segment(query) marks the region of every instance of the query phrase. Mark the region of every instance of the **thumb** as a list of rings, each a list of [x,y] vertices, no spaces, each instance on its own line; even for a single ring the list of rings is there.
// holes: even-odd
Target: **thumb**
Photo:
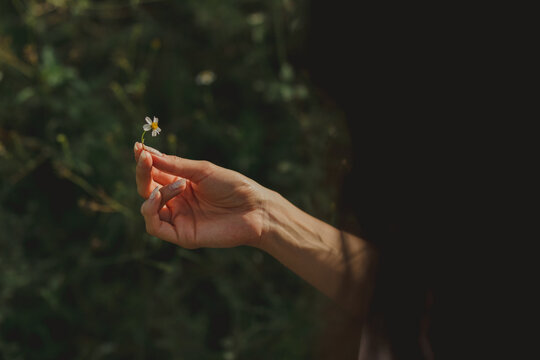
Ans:
[[[152,153],[153,166],[158,169],[173,175],[185,178],[195,183],[199,182],[210,175],[217,167],[217,166],[207,161],[193,160],[182,158],[176,156],[166,155],[159,156]]]

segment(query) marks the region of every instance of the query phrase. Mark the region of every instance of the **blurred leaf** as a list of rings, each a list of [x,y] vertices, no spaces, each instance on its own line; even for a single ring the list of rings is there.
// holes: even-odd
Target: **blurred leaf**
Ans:
[[[36,94],[34,88],[30,87],[26,87],[28,88],[25,88],[18,93],[16,97],[16,102],[20,104],[21,104],[25,102]]]

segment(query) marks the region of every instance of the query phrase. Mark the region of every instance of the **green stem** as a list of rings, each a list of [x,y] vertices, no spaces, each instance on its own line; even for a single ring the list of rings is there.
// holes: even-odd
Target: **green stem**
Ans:
[[[146,132],[147,131],[143,131],[141,138],[141,143],[144,144],[144,136]]]

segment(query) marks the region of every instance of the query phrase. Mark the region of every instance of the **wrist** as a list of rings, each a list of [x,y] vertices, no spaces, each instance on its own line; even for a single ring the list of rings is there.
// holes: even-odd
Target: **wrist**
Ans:
[[[263,225],[260,240],[256,247],[266,252],[280,260],[284,255],[293,249],[297,250],[306,247],[310,247],[314,242],[316,247],[324,246],[321,237],[328,235],[326,229],[321,227],[321,222],[298,208],[277,192],[267,189],[266,190],[263,203]]]
[[[269,244],[277,237],[279,216],[279,209],[284,207],[285,200],[278,192],[265,188],[263,188],[261,199],[261,233],[257,243],[251,245],[268,253]]]

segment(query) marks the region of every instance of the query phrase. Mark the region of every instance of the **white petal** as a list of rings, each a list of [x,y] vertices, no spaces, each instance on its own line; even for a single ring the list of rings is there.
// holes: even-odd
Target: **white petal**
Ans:
[[[153,130],[152,132],[152,136],[155,136],[153,137],[157,136],[157,130]]]
[[[161,132],[161,128],[160,130],[159,126],[156,130],[158,134]]]
[[[153,122],[156,123],[158,123],[159,119],[156,117],[155,116]]]
[[[145,120],[148,124],[151,124],[152,122],[152,120],[148,117],[146,117]]]
[[[143,130],[146,131],[150,131],[152,127],[151,126],[150,124],[144,124],[143,126]]]

